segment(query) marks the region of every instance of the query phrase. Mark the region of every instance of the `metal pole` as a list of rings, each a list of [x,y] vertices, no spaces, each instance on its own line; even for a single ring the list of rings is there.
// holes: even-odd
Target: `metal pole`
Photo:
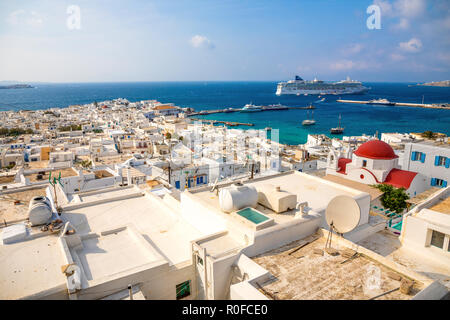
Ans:
[[[128,286],[130,300],[133,300],[132,286],[130,283]]]

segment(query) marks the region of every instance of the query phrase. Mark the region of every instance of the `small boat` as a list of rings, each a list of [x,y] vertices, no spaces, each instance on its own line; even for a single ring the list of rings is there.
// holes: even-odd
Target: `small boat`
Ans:
[[[224,113],[230,113],[234,111],[236,111],[232,108],[228,108],[224,110]]]
[[[254,105],[251,103],[246,105],[241,109],[240,113],[241,112],[247,113],[250,112],[258,112],[262,111],[262,107]]]
[[[332,128],[330,129],[330,133],[333,134],[343,134],[345,128],[343,127],[341,127],[341,114],[339,114],[339,122],[338,127]]]
[[[312,111],[312,114],[311,119],[307,119],[302,122],[302,125],[305,126],[313,125],[317,122],[313,119],[313,115],[314,111]],[[309,110],[308,113],[309,115]]]

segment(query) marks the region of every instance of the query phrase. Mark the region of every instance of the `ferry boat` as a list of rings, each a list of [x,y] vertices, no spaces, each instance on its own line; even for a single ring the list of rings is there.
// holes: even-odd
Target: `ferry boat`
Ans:
[[[394,106],[395,104],[394,102],[390,102],[390,101],[386,99],[381,99],[381,98],[379,99],[374,99],[367,102],[366,104],[375,105],[381,105]]]
[[[355,80],[351,80],[348,76],[346,80],[335,82],[325,82],[321,80],[315,79],[311,81],[304,80],[300,77],[296,75],[295,80],[290,80],[286,82],[280,82],[277,86],[276,95],[289,94],[294,94],[298,95],[302,94],[306,96],[310,94],[313,95],[327,95],[334,94],[332,95],[345,94],[356,94],[363,93],[371,89],[363,86],[361,82]]]
[[[343,134],[345,128],[343,127],[341,127],[341,114],[339,114],[339,122],[338,127],[332,128],[330,129],[330,133],[333,134]]]
[[[262,108],[263,107],[254,105],[251,103],[246,105],[241,109],[240,113],[241,112],[245,113],[254,112],[258,112],[262,111]]]
[[[314,111],[312,111],[312,114],[311,119],[307,119],[302,122],[302,125],[305,126],[313,125],[317,122],[313,119]],[[309,115],[309,110],[308,113]]]
[[[286,106],[279,104],[273,104],[271,105],[270,105],[262,107],[264,111],[265,110],[286,110],[290,109]]]

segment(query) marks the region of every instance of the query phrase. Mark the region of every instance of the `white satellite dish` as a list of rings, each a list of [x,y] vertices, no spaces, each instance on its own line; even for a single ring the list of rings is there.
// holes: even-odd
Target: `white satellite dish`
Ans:
[[[360,221],[361,213],[360,207],[356,201],[352,197],[341,195],[337,196],[330,201],[326,209],[326,220],[328,224],[338,233],[342,234],[347,233],[351,231],[356,228]]]

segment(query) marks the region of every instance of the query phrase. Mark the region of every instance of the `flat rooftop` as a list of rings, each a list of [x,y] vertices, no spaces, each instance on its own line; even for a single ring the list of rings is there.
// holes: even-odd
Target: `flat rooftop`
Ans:
[[[0,184],[8,184],[12,182],[14,182],[15,178],[15,174],[11,175],[4,175],[0,176]]]
[[[52,177],[58,178],[60,173],[61,173],[61,178],[68,177],[77,176],[78,174],[76,171],[71,168],[66,168],[62,169],[54,169],[47,171],[43,170],[44,174],[40,174],[39,172],[33,173],[28,173],[23,175],[28,178],[29,178],[30,182],[47,181],[48,181],[50,172]],[[38,176],[40,176],[40,179],[38,179]]]
[[[46,186],[42,187],[29,189],[24,190],[10,193],[5,193],[0,191],[0,222],[2,223],[5,221],[10,222],[27,219],[28,217],[28,209],[29,203],[32,198],[39,196],[46,196]],[[18,199],[19,203],[15,204]]]
[[[297,202],[308,201],[308,205],[312,210],[324,209],[330,200],[339,195],[345,195],[354,197],[364,192],[353,189],[313,176],[295,171],[282,174],[273,175],[252,180],[244,181],[244,185],[253,186],[257,188],[267,185],[280,186],[282,191],[287,191],[297,195]],[[268,216],[274,219],[275,223],[283,223],[292,220],[299,209],[291,210],[278,214],[262,205],[258,204],[256,209]],[[220,210],[219,199],[215,192],[210,192],[210,187],[189,191],[201,201],[205,202],[209,205]],[[228,217],[229,215],[224,213]]]
[[[98,193],[90,197],[95,197],[96,202],[90,205],[77,208],[76,205],[72,210],[70,205],[65,207],[61,217],[65,221],[70,221],[79,234],[86,234],[92,232],[97,232],[130,224],[133,225],[149,244],[153,246],[156,250],[172,264],[176,264],[191,259],[190,248],[190,241],[199,238],[202,234],[190,224],[183,219],[159,198],[150,194],[140,195],[132,194],[129,190],[125,189],[125,191],[115,190],[108,193]]]
[[[64,263],[64,258],[57,242],[58,237],[44,237],[33,240],[0,246],[0,299],[18,299],[37,294],[43,291],[47,291],[59,288],[57,291],[62,291],[66,284],[66,278],[61,271],[61,267]]]
[[[124,227],[101,234],[90,235],[82,240],[82,246],[78,246],[70,249],[70,253],[75,263],[82,268],[82,287],[87,288],[94,282],[98,283],[104,280],[132,270],[145,266],[162,259],[160,255],[133,230],[128,227]]]
[[[435,261],[431,261],[418,254],[414,251],[408,249],[402,246],[398,237],[387,230],[382,230],[358,242],[358,244],[370,250],[375,252],[384,257],[399,264],[435,280],[438,280],[450,289],[450,266],[439,264]]]
[[[435,211],[446,214],[450,214],[450,197],[447,197],[434,205],[428,209]]]
[[[432,195],[437,192],[441,190],[441,188],[436,187],[432,187],[414,197],[407,200],[405,201],[408,203],[416,205],[421,203],[423,202]]]
[[[378,189],[365,184],[350,180],[339,176],[333,175],[326,175],[323,179],[337,183],[363,192],[369,193],[371,197],[371,201],[372,201],[380,197],[380,196],[384,194]]]
[[[307,300],[368,300],[386,292],[400,287],[400,281],[394,280],[388,276],[388,272],[393,272],[401,278],[402,275],[391,270],[380,263],[361,254],[352,259],[348,260],[340,254],[336,256],[332,256],[326,253],[322,255],[315,253],[315,250],[324,250],[326,239],[322,237],[315,240],[311,238],[296,241],[253,258],[252,260],[270,272],[272,276],[266,281],[255,285],[262,293],[272,299]],[[376,299],[382,300],[409,300],[422,289],[423,285],[417,281],[413,287],[410,295],[403,294],[398,290]],[[369,281],[371,274],[379,274],[381,280],[378,285],[372,285]],[[332,241],[332,247],[342,253],[345,247],[340,247]],[[313,241],[295,252],[291,252],[311,239]]]

